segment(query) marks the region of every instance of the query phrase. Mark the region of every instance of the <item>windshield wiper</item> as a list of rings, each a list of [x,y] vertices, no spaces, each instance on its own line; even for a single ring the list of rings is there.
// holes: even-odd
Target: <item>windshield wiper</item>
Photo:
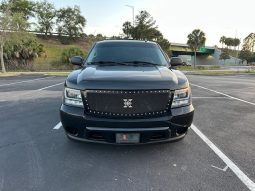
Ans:
[[[129,63],[141,65],[149,65],[160,66],[160,64],[152,63],[153,62],[139,61],[129,61],[124,63]]]
[[[91,64],[94,65],[92,64],[98,65],[96,64],[107,65],[129,65],[123,62],[108,61],[96,61],[94,62],[89,62],[86,64]]]
[[[130,66],[130,65],[134,66],[139,65],[147,65],[160,66],[160,64],[152,63],[153,62],[139,61],[127,61],[123,62],[107,61],[96,61],[94,62],[89,62],[86,64],[97,65],[108,65],[106,66],[113,65],[123,65]]]

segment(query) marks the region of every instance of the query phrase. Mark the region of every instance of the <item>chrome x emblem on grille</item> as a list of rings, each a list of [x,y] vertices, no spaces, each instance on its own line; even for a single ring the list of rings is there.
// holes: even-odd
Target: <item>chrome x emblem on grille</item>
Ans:
[[[124,103],[123,109],[124,108],[132,108],[132,100],[134,99],[123,99]]]

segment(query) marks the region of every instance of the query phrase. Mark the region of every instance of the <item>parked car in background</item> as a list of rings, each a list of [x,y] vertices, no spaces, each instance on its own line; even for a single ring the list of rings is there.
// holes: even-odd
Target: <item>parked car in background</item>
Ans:
[[[171,63],[171,66],[175,67],[176,66],[180,66],[184,65],[184,64],[183,60],[179,57],[172,57],[171,60],[170,65]]]
[[[183,64],[185,66],[192,66],[192,64],[190,62],[186,61],[184,61]]]

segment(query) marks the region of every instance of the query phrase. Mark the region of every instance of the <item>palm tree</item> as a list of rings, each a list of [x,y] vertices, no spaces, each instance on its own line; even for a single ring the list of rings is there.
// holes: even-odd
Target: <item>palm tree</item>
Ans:
[[[199,29],[196,29],[192,31],[193,32],[189,34],[187,38],[188,38],[188,39],[187,43],[192,50],[193,52],[194,50],[194,69],[196,65],[196,59],[197,51],[204,45],[206,40],[205,33]]]
[[[123,32],[126,36],[127,40],[128,39],[132,37],[132,31],[134,27],[132,26],[131,22],[127,21],[123,23],[123,29],[122,27]]]
[[[219,42],[222,44],[222,48],[223,48],[223,44],[225,44],[226,37],[224,36],[221,37]]]

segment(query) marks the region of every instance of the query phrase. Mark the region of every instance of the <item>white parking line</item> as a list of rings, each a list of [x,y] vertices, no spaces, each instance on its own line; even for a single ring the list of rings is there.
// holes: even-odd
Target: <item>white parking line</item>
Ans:
[[[0,103],[3,102],[13,100],[13,99],[16,100],[16,99],[21,100],[23,96],[24,97],[28,98],[28,97],[26,96],[33,94],[33,95],[29,97],[29,98],[33,98],[37,96],[39,95],[37,94],[42,94],[45,92],[41,91],[52,87],[54,87],[62,84],[65,82],[61,82],[61,83],[54,84],[49,86],[38,89],[32,90],[27,91],[19,92],[15,94],[12,93],[10,94],[7,93],[5,97],[7,97],[7,100],[6,98],[4,99],[0,99]],[[9,105],[0,105],[0,108],[8,106]]]
[[[229,97],[193,97],[192,95],[192,99],[220,99],[218,98],[223,99],[229,99]]]
[[[36,90],[39,91],[44,90],[49,88],[52,87],[60,85],[64,83],[65,82],[61,82],[61,83],[56,84],[45,87],[38,89]]]
[[[210,166],[212,167],[222,171],[226,172],[228,168],[228,166],[224,167],[225,168],[220,168],[216,166],[212,165]]]
[[[61,128],[62,127],[62,123],[60,121],[53,129],[57,130]]]
[[[247,187],[249,189],[252,191],[255,191],[255,183],[246,175],[241,171],[239,167],[235,164],[211,141],[194,125],[192,123],[191,128],[208,146],[225,162],[225,163],[236,175]]]
[[[194,84],[190,84],[193,86],[201,88],[215,93],[223,95],[232,99],[240,101],[251,105],[255,106],[255,103],[244,100],[236,97],[231,96],[227,94],[214,90],[198,85]]]
[[[255,191],[255,183],[244,174],[237,165],[236,165],[213,143],[194,125],[192,123],[191,128],[208,146],[222,159],[222,160],[227,166],[223,169],[220,170],[227,171],[225,170],[229,167],[236,175],[251,191]],[[57,130],[61,128],[62,127],[62,123],[60,122],[56,125],[55,125],[53,129]]]
[[[36,78],[36,79],[27,80],[16,82],[5,84],[1,84],[0,87],[5,86],[13,85],[14,84],[25,83],[35,81],[44,79],[53,78],[53,76],[49,76],[51,77]]]

